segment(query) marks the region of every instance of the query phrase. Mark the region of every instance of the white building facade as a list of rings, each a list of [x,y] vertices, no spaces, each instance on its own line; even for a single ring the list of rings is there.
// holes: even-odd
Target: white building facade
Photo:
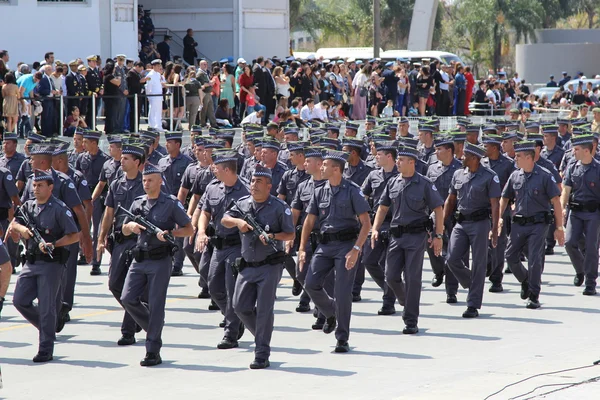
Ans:
[[[29,64],[35,61],[43,61],[44,53],[51,51],[55,53],[55,58],[65,62],[79,57],[83,58],[91,54],[99,54],[104,60],[117,54],[125,54],[136,61],[138,55],[137,18],[138,3],[150,10],[156,31],[173,33],[172,55],[181,55],[181,40],[188,28],[194,29],[199,52],[214,60],[226,57],[253,59],[259,55],[285,57],[290,51],[289,18],[289,2],[282,0],[83,0],[59,1],[21,0],[0,0],[0,13],[2,20],[0,27],[0,49],[9,50],[10,58],[9,64],[12,69],[21,61]],[[154,40],[157,44],[163,38],[158,34]]]

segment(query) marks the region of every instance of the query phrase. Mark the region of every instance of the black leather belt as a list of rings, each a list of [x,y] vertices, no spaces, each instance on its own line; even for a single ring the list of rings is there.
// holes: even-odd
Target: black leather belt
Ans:
[[[572,201],[569,201],[568,205],[569,209],[573,211],[592,212],[596,212],[599,208],[599,204],[595,203],[580,203]]]
[[[249,262],[244,260],[245,266],[248,267],[253,267],[251,268],[259,267],[265,265],[274,265],[283,263],[287,255],[283,252],[278,252],[268,256],[267,258],[262,261],[254,262]]]
[[[535,224],[542,224],[540,223],[550,224],[552,221],[552,217],[549,213],[546,212],[542,213],[538,213],[532,216],[526,217],[522,215],[516,215],[512,217],[512,222],[520,225]]]
[[[404,234],[409,234],[422,233],[432,228],[432,223],[429,219],[423,222],[401,226],[393,226],[389,228],[389,232],[392,236],[396,238],[400,237]]]
[[[458,223],[462,223],[464,221],[469,221],[473,222],[480,221],[487,219],[489,219],[491,215],[491,210],[487,209],[483,209],[472,213],[467,215],[464,214],[459,212],[456,213],[456,219]]]
[[[142,250],[136,247],[132,251],[133,256],[137,262],[141,262],[145,260],[160,260],[173,255],[172,246],[162,246],[152,249],[146,250]]]
[[[319,242],[322,244],[326,244],[333,241],[339,241],[344,242],[354,240],[358,237],[358,230],[354,229],[348,229],[333,233],[323,233],[319,234]]]

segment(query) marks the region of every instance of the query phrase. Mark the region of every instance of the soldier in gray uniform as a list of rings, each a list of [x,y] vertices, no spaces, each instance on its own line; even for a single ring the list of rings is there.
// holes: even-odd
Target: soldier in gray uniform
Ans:
[[[24,150],[25,158],[18,169],[17,176],[16,174],[17,187],[21,193],[27,181],[32,174],[31,159],[29,152],[29,145],[34,144],[40,143],[47,140],[45,136],[36,133],[30,132],[25,142]]]
[[[403,315],[405,326],[402,334],[416,334],[418,330],[418,320],[424,255],[428,240],[428,231],[432,229],[429,215],[432,209],[435,215],[436,230],[431,242],[436,257],[441,254],[444,225],[442,212],[443,200],[434,184],[427,178],[415,171],[416,161],[419,157],[419,151],[409,147],[399,147],[398,152],[398,169],[401,173],[388,181],[381,197],[373,225],[371,241],[374,248],[379,238],[379,231],[390,209],[392,214],[389,230],[390,241],[386,257],[385,280],[389,287],[393,290],[401,305],[405,305]],[[403,274],[406,284],[403,282]]]
[[[479,144],[479,136],[481,128],[481,125],[469,124],[466,128],[466,142],[477,145]]]
[[[17,177],[19,169],[23,163],[26,159],[25,155],[17,151],[18,139],[18,135],[13,132],[5,132],[3,136],[2,149],[2,155],[0,158],[0,167],[8,169],[11,173],[13,177]]]
[[[573,153],[576,160],[566,171],[561,197],[561,203],[564,210],[569,209],[566,230],[565,248],[576,272],[574,284],[580,286],[585,282],[584,295],[596,295],[596,281],[598,274],[598,251],[600,232],[600,163],[594,157],[596,143],[593,135],[580,135],[572,137]]]
[[[462,132],[450,132],[450,136],[452,137],[454,145],[454,156],[457,160],[461,161],[464,155],[464,146],[466,139],[466,133]]]
[[[13,208],[13,205],[22,205],[18,195],[18,190],[15,183],[15,180],[8,168],[0,167],[0,225],[2,232],[6,233],[9,223],[9,210]],[[2,244],[0,251],[0,258],[2,258],[0,270],[0,312],[1,312],[10,281],[13,268],[17,263],[16,258],[17,247],[13,239],[7,238],[7,241]],[[11,264],[5,266],[4,255],[7,254],[10,258]],[[13,248],[13,254],[8,254],[9,242]]]
[[[216,346],[220,349],[228,349],[238,347],[238,341],[244,330],[243,326],[233,309],[233,300],[235,284],[234,269],[234,261],[241,255],[241,242],[238,229],[223,227],[221,220],[224,214],[232,205],[236,201],[249,194],[246,182],[241,180],[237,174],[237,155],[234,150],[223,150],[213,153],[213,169],[216,179],[209,184],[203,198],[194,214],[194,219],[198,219],[198,230],[196,244],[196,250],[201,252],[205,250],[206,245],[210,242],[214,248],[210,262],[208,277],[208,286],[211,297],[218,306],[225,318],[224,336],[221,342]],[[214,229],[214,234],[210,237],[206,234],[209,223]]]
[[[208,278],[210,262],[212,257],[213,247],[209,241],[202,252],[196,250],[196,245],[198,221],[200,214],[196,213],[196,209],[201,208],[204,201],[204,194],[208,186],[215,178],[213,171],[213,159],[212,154],[214,149],[222,149],[224,145],[222,141],[205,138],[204,141],[204,152],[202,157],[207,166],[206,168],[202,169],[193,184],[191,190],[192,195],[188,209],[188,215],[192,215],[192,225],[196,228],[196,233],[193,237],[194,254],[198,254],[197,258],[198,260],[199,284],[201,291],[198,296],[200,298],[211,298],[208,289]],[[214,235],[214,226],[209,224],[206,233],[209,237]],[[219,310],[219,308],[212,299],[208,309],[211,310]]]
[[[289,148],[288,144],[292,142],[298,142],[299,138],[298,133],[299,135],[298,129],[289,127],[284,129],[283,128],[284,140],[286,144],[286,148],[281,149],[278,155],[278,161],[286,165],[288,169],[292,170],[295,166],[290,158],[290,154],[291,150]]]
[[[411,147],[417,149],[419,142],[417,139],[410,137],[400,137],[399,140],[399,144],[405,147]],[[423,159],[419,158],[416,164],[416,171],[420,174],[426,176],[427,172],[429,166]]]
[[[47,362],[53,359],[54,342],[56,338],[57,316],[56,300],[65,264],[68,257],[67,246],[78,241],[78,230],[71,212],[65,204],[53,196],[53,178],[51,173],[35,169],[33,181],[35,200],[27,200],[22,207],[31,222],[35,224],[35,228],[26,224],[23,217],[18,215],[11,226],[9,233],[16,242],[21,237],[27,241],[27,260],[16,283],[13,298],[13,303],[16,309],[33,325],[39,330],[39,349],[37,355],[33,358],[33,362]],[[37,229],[46,243],[36,243],[33,239],[31,229]],[[34,298],[38,300],[36,306],[33,302]],[[52,258],[47,252],[52,251]],[[0,260],[1,264],[7,260]]]
[[[444,207],[444,220],[448,220],[456,207],[457,211],[456,218],[457,222],[452,231],[449,242],[447,265],[463,287],[469,289],[467,300],[467,309],[463,314],[463,318],[473,318],[479,315],[478,311],[481,307],[486,274],[488,239],[491,230],[492,247],[496,246],[497,241],[499,210],[499,199],[501,192],[499,177],[492,170],[481,165],[480,160],[486,154],[484,149],[469,142],[465,144],[465,154],[463,162],[464,169],[457,170],[454,175],[449,190],[449,194]],[[465,254],[469,251],[470,246],[472,251],[472,270],[467,269],[463,261]]]
[[[74,181],[66,174],[51,168],[53,161],[53,155],[55,150],[57,150],[57,145],[49,143],[41,143],[29,145],[29,151],[31,155],[32,168],[43,170],[50,170],[53,178],[53,195],[60,200],[64,202],[69,209],[73,212],[75,223],[81,230],[80,244],[87,261],[92,259],[92,241],[90,236],[89,221],[81,199],[79,196],[79,190]],[[57,298],[57,307],[60,311],[58,318],[57,332],[61,331],[65,324],[69,319],[68,313],[72,307],[71,292],[74,292],[75,273],[73,263],[77,260],[75,255],[64,263],[72,269],[67,269],[66,286],[62,287]],[[33,176],[31,176],[27,182],[23,191],[21,198],[21,203],[34,198]],[[72,244],[69,248],[69,250],[76,248],[77,244]],[[67,303],[62,302],[63,297],[67,299]]]
[[[145,194],[142,184],[142,174],[139,170],[144,163],[144,149],[131,144],[123,144],[122,151],[121,166],[123,173],[119,178],[112,183],[108,192],[105,203],[106,207],[98,240],[98,251],[101,255],[107,246],[111,256],[108,275],[108,283],[109,289],[117,301],[122,305],[121,298],[127,273],[132,260],[131,251],[136,244],[136,235],[125,236],[122,231],[123,222],[125,217],[118,207],[120,206],[128,210],[135,199]],[[122,337],[117,341],[118,346],[135,344],[136,322],[129,313],[125,312],[121,327]]]
[[[155,234],[148,231],[139,224],[126,217],[122,226],[123,236],[138,235],[137,243],[132,252],[134,259],[127,273],[121,297],[121,304],[139,326],[146,331],[146,356],[139,364],[143,366],[153,366],[161,363],[160,351],[162,344],[161,335],[164,324],[166,295],[171,274],[173,249],[165,239],[166,234],[176,238],[193,235],[193,230],[190,219],[187,215],[182,204],[173,196],[169,196],[161,191],[162,180],[160,168],[146,163],[143,174],[143,184],[146,194],[135,199],[129,210],[132,214],[142,216],[163,231]],[[148,304],[142,303],[142,297],[147,289],[148,293]]]
[[[486,152],[486,157],[482,158],[481,165],[494,171],[497,175],[500,181],[500,187],[503,189],[511,174],[515,169],[514,161],[501,154],[501,149],[502,137],[495,134],[488,134],[483,136],[483,141]],[[492,283],[489,291],[493,293],[503,292],[503,288],[502,284],[504,264],[504,258],[508,237],[507,229],[510,224],[503,224],[503,230],[498,233],[498,240],[495,248],[489,246],[488,263],[488,271],[489,279]],[[510,216],[508,209],[504,215],[500,214],[500,219],[508,220]]]
[[[435,148],[434,143],[433,134],[435,127],[431,125],[425,124],[420,123],[418,127],[418,138],[420,143],[418,148],[419,152],[419,158],[429,165],[437,161]]]
[[[542,128],[543,139],[544,143],[544,147],[541,152],[541,156],[553,162],[553,163],[557,169],[560,167],[560,164],[564,155],[565,151],[562,147],[558,145],[558,125],[544,125],[540,128]]]
[[[113,181],[119,178],[122,173],[121,166],[122,145],[123,137],[120,135],[111,135],[106,138],[109,144],[109,154],[111,158],[105,162],[100,173],[99,182],[95,190],[96,191],[102,189],[102,191],[106,185],[109,188]]]
[[[358,140],[357,136],[360,125],[351,121],[347,121],[345,125],[344,135],[344,139],[351,139]],[[368,157],[369,153],[369,147],[367,143],[361,140],[362,144],[361,148],[360,157],[363,161]],[[339,127],[338,129],[338,135],[339,133]],[[328,131],[330,128],[328,126]]]
[[[79,129],[75,129],[73,137],[73,148],[67,152],[69,164],[73,167],[75,166],[77,159],[81,153],[85,151],[83,147],[83,131]]]
[[[110,158],[99,148],[98,143],[101,136],[101,132],[93,131],[85,131],[83,135],[83,144],[86,151],[79,155],[74,168],[82,172],[92,193],[99,182],[100,175],[103,165]],[[92,238],[93,244],[93,255],[91,275],[101,275],[100,267],[101,259],[96,253],[98,235],[102,216],[104,209],[104,200],[103,196],[99,196],[93,203],[92,228],[93,234]]]
[[[287,142],[288,160],[291,164],[293,169],[290,169],[285,172],[279,184],[278,193],[278,198],[285,201],[290,206],[295,196],[296,191],[300,183],[310,178],[310,175],[306,173],[304,164],[305,162],[304,147],[308,145],[308,142],[291,142]],[[296,296],[300,295],[302,291],[302,285],[296,278],[296,264],[292,257],[287,257],[285,263],[285,267],[293,281],[292,295]],[[296,254],[295,253],[301,230],[301,226],[297,226],[297,239],[286,244],[286,252],[292,256]]]
[[[370,209],[358,186],[342,177],[343,169],[348,157],[347,153],[334,150],[326,150],[322,168],[323,178],[329,181],[316,189],[308,208],[298,253],[299,269],[309,268],[307,274],[305,288],[316,305],[327,319],[322,332],[330,333],[336,330],[336,352],[348,352],[350,348],[348,342],[352,302],[352,286],[355,276],[355,269],[362,248],[368,236],[371,226],[369,215]],[[320,224],[319,244],[309,265],[304,265],[306,261],[305,249],[317,218]],[[327,275],[335,269],[335,300],[323,288]]]
[[[438,161],[430,165],[427,172],[427,176],[435,185],[440,195],[444,201],[447,199],[451,182],[455,172],[463,167],[461,163],[455,156],[454,151],[454,137],[448,135],[444,136],[436,137],[434,144],[436,148],[436,156]],[[455,303],[458,286],[458,282],[455,277],[448,269],[446,262],[448,247],[449,235],[452,230],[453,218],[444,221],[444,234],[442,240],[442,251],[440,256],[436,256],[432,247],[427,246],[427,250],[434,275],[432,282],[432,287],[437,287],[441,285],[446,275],[445,284],[446,294],[448,303]],[[468,255],[465,260],[468,264]]]
[[[262,144],[263,132],[259,132],[257,133],[247,133],[245,137],[246,141],[246,147],[250,155],[251,156],[245,159],[239,175],[245,179],[250,180],[251,178],[251,172],[256,165],[261,161]]]
[[[193,161],[186,169],[183,174],[180,187],[177,196],[179,201],[185,206],[188,211],[188,215],[193,215],[194,208],[190,209],[189,204],[190,200],[193,196],[190,191],[197,178],[203,170],[207,169],[208,165],[205,161],[204,150],[205,138],[199,135],[192,136],[193,144]],[[184,238],[184,242],[183,249],[195,270],[199,273],[199,266],[200,254],[194,252],[195,242],[195,233],[193,236]],[[202,288],[207,291],[207,287]]]
[[[255,359],[250,365],[250,369],[260,369],[269,367],[270,343],[273,330],[276,290],[281,277],[282,268],[285,258],[284,242],[293,240],[295,233],[291,210],[285,202],[271,195],[271,170],[262,166],[257,166],[254,171],[250,187],[253,195],[240,198],[233,207],[226,212],[221,222],[225,228],[238,228],[242,240],[241,257],[237,263],[238,274],[234,291],[233,306],[235,312],[255,337]],[[260,241],[252,231],[252,227],[243,219],[246,214],[253,216],[256,221],[266,232],[270,240],[274,241],[275,246],[268,245],[266,238],[261,236]]]
[[[140,138],[145,139],[151,142],[149,151],[146,159],[148,163],[150,163],[157,166],[161,158],[165,156],[166,152],[158,149],[160,136],[160,133],[156,131],[146,131],[140,130]]]
[[[385,281],[385,262],[388,246],[390,240],[389,233],[389,228],[392,216],[392,212],[388,212],[385,217],[379,229],[379,238],[373,243],[370,236],[366,241],[363,250],[361,261],[365,268],[378,286],[383,290],[383,304],[381,308],[378,312],[379,315],[391,315],[396,313],[395,306],[396,297],[393,291]],[[374,142],[377,149],[377,154],[376,158],[379,168],[372,171],[362,185],[361,189],[371,208],[371,216],[372,224],[378,208],[380,199],[388,182],[399,173],[396,164],[398,142],[390,140],[380,140]]]
[[[550,205],[554,204],[554,216],[557,228],[554,233],[560,245],[564,245],[564,230],[562,222],[562,213],[559,199],[560,193],[553,176],[544,169],[535,163],[535,143],[531,141],[525,141],[515,144],[517,166],[520,168],[513,172],[503,190],[500,202],[500,210],[501,216],[508,207],[510,200],[514,201],[515,207],[512,212],[512,221],[510,235],[506,252],[506,260],[514,275],[522,285],[521,296],[523,300],[528,299],[527,308],[536,309],[540,307],[539,298],[544,259],[544,244],[549,223],[552,217]],[[524,250],[527,254],[528,270],[524,268],[519,256]]]
[[[542,156],[543,149],[545,140],[544,135],[537,133],[527,133],[527,140],[534,141],[535,143],[535,160],[536,164],[544,168],[550,172],[554,178],[558,187],[559,191],[562,191],[562,177],[555,165],[554,162],[549,159]],[[546,239],[546,247],[545,254],[550,255],[554,254],[554,247],[556,243],[554,237],[555,223],[551,222]]]
[[[364,143],[362,140],[345,138],[342,143],[342,147],[343,151],[349,154],[348,159],[343,174],[343,178],[352,182],[361,187],[373,168],[364,163],[362,156]],[[352,292],[353,296],[353,302],[357,302],[362,300],[361,296],[361,292],[365,277],[365,266],[360,260],[356,268],[355,282],[354,283]]]
[[[77,193],[85,210],[86,220],[89,227],[89,223],[92,213],[92,197],[86,181],[82,173],[70,167],[68,160],[68,156],[67,151],[70,144],[54,138],[55,148],[52,157],[52,167],[57,171],[69,176],[73,182]],[[60,298],[71,310],[74,304],[74,297],[77,274],[78,257],[80,249],[79,241],[69,246],[69,258],[66,264],[66,270],[63,276],[60,292]],[[65,322],[70,321],[70,317],[67,313]]]
[[[270,169],[272,174],[272,186],[273,184],[271,195],[277,196],[277,191],[282,178],[284,174],[288,169],[286,165],[278,161],[278,154],[281,144],[276,140],[271,138],[265,137],[262,142],[262,147],[261,160],[260,164]]]
[[[323,185],[328,181],[323,179],[321,169],[323,161],[322,147],[307,147],[305,150],[305,161],[306,171],[311,177],[311,178],[299,184],[295,197],[291,204],[293,220],[295,226],[303,226],[307,214],[306,211],[311,200],[314,194],[315,188]],[[305,249],[305,264],[309,265],[317,245],[316,240],[316,236],[319,232],[319,221],[315,220],[310,240]],[[296,312],[306,312],[310,311],[310,297],[307,292],[303,289]],[[332,271],[328,276],[325,282],[324,287],[325,291],[333,297],[334,285],[334,274]],[[296,278],[304,289],[308,267],[300,271],[297,264],[296,269]],[[312,330],[322,330],[326,317],[317,311],[317,319],[312,326]],[[301,237],[301,231],[297,230],[297,235]],[[296,240],[299,245],[299,238]]]
[[[180,152],[182,141],[182,132],[165,132],[165,136],[168,155],[162,158],[157,165],[163,172],[167,187],[170,189],[170,194],[174,196],[178,195],[184,173],[188,165],[192,163],[192,159]],[[182,270],[185,257],[185,253],[183,249],[183,237],[177,239],[179,246],[178,252],[174,255],[173,276],[183,276]]]
[[[373,169],[364,163],[361,157],[364,143],[360,140],[354,139],[349,139],[345,138],[342,142],[342,147],[343,151],[349,154],[348,161],[344,170],[343,178],[354,182],[356,185],[361,186],[369,174]]]

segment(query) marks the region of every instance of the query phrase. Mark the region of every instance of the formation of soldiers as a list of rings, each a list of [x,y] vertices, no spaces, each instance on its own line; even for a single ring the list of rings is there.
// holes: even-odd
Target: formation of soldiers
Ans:
[[[299,297],[298,312],[309,312],[313,301],[315,321],[311,328],[336,335],[335,352],[348,352],[352,303],[359,301],[366,270],[383,292],[383,303],[378,315],[396,314],[396,301],[403,307],[404,334],[417,334],[424,256],[427,251],[434,275],[431,286],[445,285],[447,303],[456,303],[459,284],[468,291],[463,318],[476,318],[482,305],[486,276],[491,281],[489,292],[503,292],[504,263],[521,284],[520,296],[531,310],[540,307],[541,280],[545,255],[553,254],[555,244],[564,245],[575,269],[574,286],[585,286],[583,295],[596,295],[600,225],[600,168],[597,133],[592,133],[586,118],[557,119],[556,123],[492,119],[482,126],[460,117],[455,129],[440,132],[439,119],[420,119],[417,138],[409,132],[409,120],[365,120],[365,134],[358,138],[358,123],[312,125],[305,133],[292,126],[244,126],[240,146],[232,148],[236,131],[191,129],[191,143],[182,149],[182,132],[165,132],[166,148],[159,145],[160,132],[146,130],[134,135],[108,135],[109,155],[99,149],[100,131],[76,131],[72,144],[31,134],[25,144],[25,154],[17,153],[17,136],[6,134],[0,164],[0,224],[7,235],[0,245],[0,311],[13,269],[19,264],[19,244],[22,240],[26,255],[14,292],[13,303],[19,312],[39,330],[39,351],[33,362],[52,361],[55,334],[63,329],[73,307],[78,263],[92,263],[91,275],[99,275],[104,250],[110,252],[109,289],[125,310],[118,345],[134,345],[138,331],[146,331],[146,353],[141,366],[160,365],[166,294],[171,276],[180,276],[186,256],[199,275],[200,298],[211,298],[209,309],[222,311],[224,335],[217,348],[234,349],[247,328],[255,337],[254,369],[268,368],[276,291],[284,268],[293,280],[292,294]]]

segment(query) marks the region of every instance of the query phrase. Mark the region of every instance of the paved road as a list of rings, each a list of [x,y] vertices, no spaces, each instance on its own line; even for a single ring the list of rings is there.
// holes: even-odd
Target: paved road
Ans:
[[[163,365],[150,369],[139,367],[139,361],[145,354],[143,335],[138,335],[137,345],[119,348],[115,342],[120,336],[121,309],[108,290],[105,262],[102,276],[90,277],[89,266],[79,267],[76,307],[71,313],[73,319],[58,336],[54,362],[35,366],[31,361],[37,350],[37,331],[22,318],[10,304],[6,304],[0,324],[0,364],[4,386],[0,391],[0,399],[87,399],[192,398],[299,399],[382,399],[386,398],[419,399],[459,398],[464,399],[482,399],[505,385],[538,373],[586,365],[600,358],[600,348],[596,345],[600,326],[600,297],[585,297],[572,284],[573,269],[561,248],[546,264],[540,310],[527,310],[519,297],[520,286],[510,274],[506,279],[504,294],[486,293],[480,319],[470,320],[460,318],[465,306],[466,291],[460,290],[458,305],[446,305],[443,289],[424,285],[418,336],[408,336],[400,334],[403,324],[400,314],[384,317],[376,315],[382,295],[371,280],[366,281],[362,302],[354,304],[350,342],[353,351],[347,354],[333,354],[335,337],[311,330],[312,316],[295,313],[297,298],[291,297],[291,280],[284,274],[278,293],[270,369],[261,371],[248,370],[254,348],[251,335],[247,332],[236,350],[217,350],[215,346],[222,337],[222,329],[216,327],[222,318],[219,313],[207,311],[208,300],[197,300],[197,277],[192,267],[186,264],[184,277],[173,278],[169,289],[162,351]],[[504,391],[492,399],[506,399],[529,391],[538,385],[583,381],[600,375],[600,366],[531,380]],[[598,396],[600,383],[582,385],[550,395],[552,399],[592,399]],[[427,264],[423,275],[427,282],[432,276]],[[550,387],[534,392],[539,394],[558,388]],[[13,281],[7,298],[12,299]]]

